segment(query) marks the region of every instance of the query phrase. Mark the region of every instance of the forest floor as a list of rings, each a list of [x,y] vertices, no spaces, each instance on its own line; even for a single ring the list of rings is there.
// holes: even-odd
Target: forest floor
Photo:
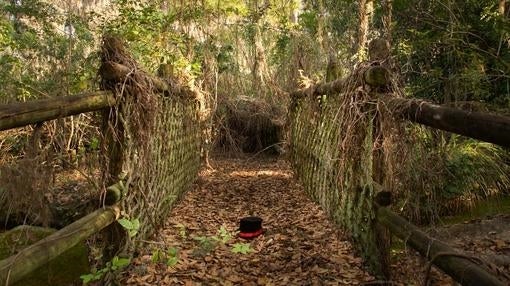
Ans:
[[[213,169],[202,171],[195,185],[173,209],[163,230],[142,249],[122,276],[122,285],[353,285],[374,284],[375,280],[363,267],[362,259],[356,255],[346,235],[330,221],[318,205],[312,202],[295,179],[288,163],[274,158],[220,158],[212,162]],[[410,252],[403,250],[394,252],[392,263],[393,285],[422,285],[426,266],[423,260]],[[236,236],[240,218],[253,215],[263,218],[264,234],[250,241],[242,240]],[[432,285],[452,285],[452,281],[434,269],[432,273]]]

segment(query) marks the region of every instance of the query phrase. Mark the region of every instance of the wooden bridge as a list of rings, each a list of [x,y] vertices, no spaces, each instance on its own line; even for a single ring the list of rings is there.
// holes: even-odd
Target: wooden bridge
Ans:
[[[437,105],[420,100],[399,97],[395,92],[391,69],[384,59],[372,57],[369,63],[363,64],[349,76],[332,82],[314,85],[289,93],[292,100],[290,111],[290,157],[294,170],[310,197],[321,205],[331,218],[348,231],[355,246],[375,275],[384,279],[390,276],[388,267],[390,236],[397,236],[462,285],[505,285],[502,279],[487,269],[483,263],[461,254],[442,242],[430,237],[418,228],[390,210],[393,174],[386,171],[389,158],[399,155],[396,150],[385,149],[385,140],[394,140],[401,123],[408,121],[451,132],[510,148],[510,118],[486,113],[468,112],[450,107]],[[109,256],[121,250],[130,253],[137,247],[135,239],[143,239],[157,232],[175,202],[191,185],[199,171],[201,151],[204,147],[204,110],[200,92],[170,77],[155,77],[140,70],[117,39],[105,40],[101,70],[102,90],[79,95],[0,106],[0,131],[88,112],[101,111],[103,121],[101,128],[104,140],[101,151],[105,156],[98,185],[105,187],[101,197],[102,207],[20,252],[0,262],[0,285],[10,285],[93,234],[100,233],[116,247],[107,251]],[[142,227],[133,239],[116,223],[122,211],[140,219]]]

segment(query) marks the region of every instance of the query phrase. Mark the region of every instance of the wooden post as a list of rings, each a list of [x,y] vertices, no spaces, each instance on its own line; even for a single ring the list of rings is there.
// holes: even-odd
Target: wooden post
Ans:
[[[384,140],[382,126],[383,122],[379,112],[375,108],[370,116],[372,119],[372,146],[374,146],[372,152],[372,174],[373,182],[372,191],[370,195],[374,201],[377,199],[376,190],[379,186],[387,186],[386,165],[383,144]],[[378,261],[379,265],[371,267],[381,273],[376,273],[387,280],[391,279],[390,260],[391,235],[388,230],[375,222],[373,218],[370,223],[373,228],[374,235]],[[383,66],[378,66],[367,70],[364,75],[365,80],[369,85],[379,87],[388,86],[391,82],[391,76],[389,70]],[[390,56],[390,46],[389,42],[383,39],[375,39],[369,43],[368,55],[370,61],[378,61],[384,63]],[[375,203],[370,207],[375,208],[376,204]],[[376,95],[373,90],[371,96]],[[371,210],[375,213],[375,209]]]

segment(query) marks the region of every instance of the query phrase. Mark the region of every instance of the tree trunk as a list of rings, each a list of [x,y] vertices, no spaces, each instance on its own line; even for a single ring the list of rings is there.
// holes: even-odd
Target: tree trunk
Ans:
[[[370,23],[373,15],[374,9],[374,4],[373,0],[359,0],[359,25],[357,45],[357,49],[356,51],[358,55],[359,61],[365,58],[366,54],[365,50],[367,42]]]
[[[392,38],[392,30],[391,28],[393,8],[393,0],[383,0],[382,3],[383,13],[382,17],[383,25],[383,30],[384,28],[383,35],[384,39],[388,41],[391,46]]]
[[[507,0],[499,0],[498,11],[499,15],[503,18],[506,18],[506,4]],[[503,31],[500,37],[499,45],[498,46],[497,55],[499,56],[504,42],[506,33]]]

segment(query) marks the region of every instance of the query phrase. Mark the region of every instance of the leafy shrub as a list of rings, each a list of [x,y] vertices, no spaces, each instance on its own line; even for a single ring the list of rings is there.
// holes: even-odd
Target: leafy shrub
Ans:
[[[508,194],[507,186],[510,182],[510,167],[508,163],[508,152],[492,144],[469,139],[456,135],[452,135],[437,131],[432,131],[422,128],[416,128],[417,136],[413,154],[409,158],[408,167],[409,173],[404,184],[404,190],[400,195],[400,208],[409,217],[417,223],[426,223],[433,222],[443,215],[451,215],[475,206],[476,202],[497,194]]]

